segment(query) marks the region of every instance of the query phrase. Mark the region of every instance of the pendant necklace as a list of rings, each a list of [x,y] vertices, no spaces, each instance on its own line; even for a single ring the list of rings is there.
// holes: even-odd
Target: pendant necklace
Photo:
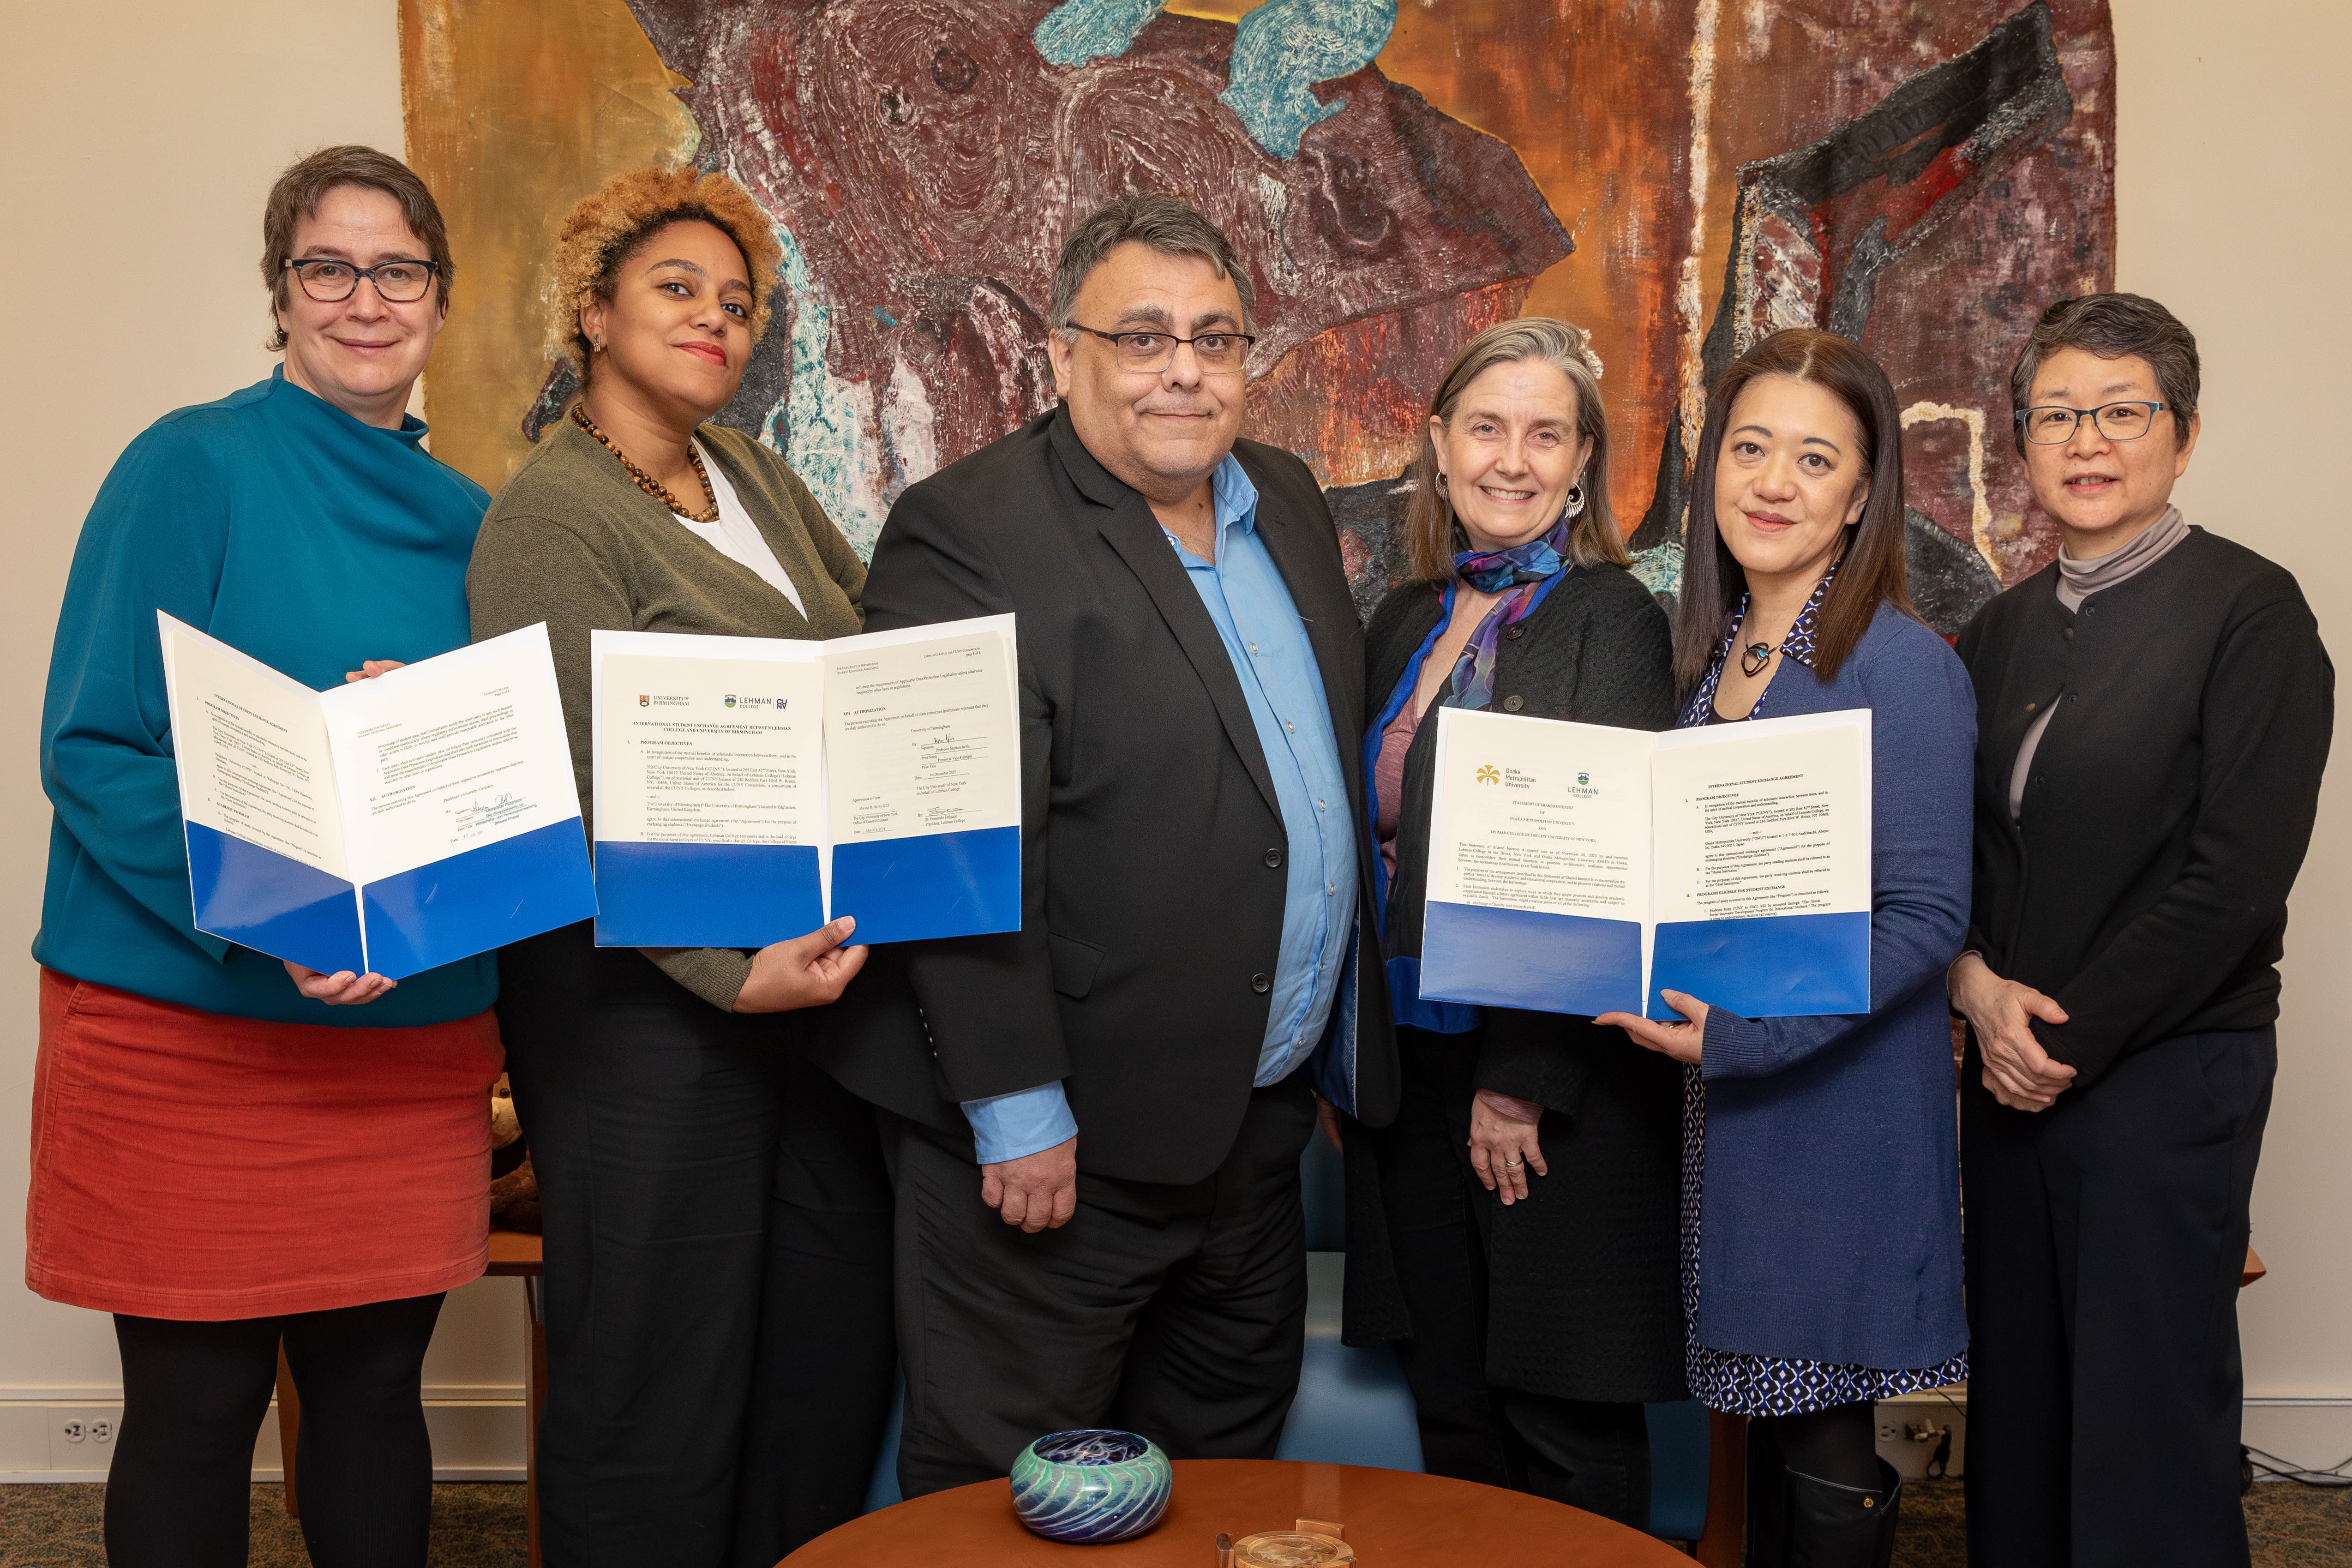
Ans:
[[[1741,668],[1744,675],[1753,677],[1762,672],[1769,661],[1774,650],[1769,643],[1759,641],[1748,645],[1741,652]]]

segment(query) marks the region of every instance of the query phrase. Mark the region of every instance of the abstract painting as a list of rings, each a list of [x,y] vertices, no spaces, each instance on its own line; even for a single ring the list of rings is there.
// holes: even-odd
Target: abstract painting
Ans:
[[[1302,454],[1326,484],[1360,599],[1368,607],[1400,570],[1394,534],[1431,388],[1463,340],[1520,312],[1559,314],[1592,331],[1617,452],[1611,495],[1653,590],[1675,592],[1689,456],[1709,378],[1756,337],[1788,324],[1818,324],[1857,339],[1889,368],[1905,413],[1914,597],[1942,631],[2053,551],[2008,437],[2006,370],[2048,300],[2111,285],[2114,47],[2105,0],[1950,0],[1934,6],[1829,0],[401,0],[409,155],[445,200],[461,270],[452,321],[425,386],[436,451],[495,487],[573,389],[547,337],[548,252],[564,208],[611,172],[646,161],[691,161],[740,179],[772,216],[786,258],[773,324],[725,419],[782,450],[862,550],[903,488],[1052,405],[1044,347],[1049,275],[1066,224],[1108,197],[1146,186],[1186,196],[1224,226],[1248,261],[1260,305],[1245,430]]]

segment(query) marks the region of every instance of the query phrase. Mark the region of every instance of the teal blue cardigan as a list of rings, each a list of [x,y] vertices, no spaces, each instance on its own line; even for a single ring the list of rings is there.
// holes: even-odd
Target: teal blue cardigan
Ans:
[[[366,658],[415,661],[469,643],[464,578],[488,493],[424,449],[425,425],[410,417],[397,432],[366,425],[274,374],[221,401],[170,413],[133,440],[103,483],[77,544],[50,661],[41,730],[41,777],[55,811],[37,961],[67,975],[220,1015],[357,1027],[419,1026],[473,1016],[496,998],[495,955],[487,954],[415,975],[373,1005],[331,1007],[301,996],[278,960],[195,931],[156,620],[159,607],[316,689],[336,686]]]

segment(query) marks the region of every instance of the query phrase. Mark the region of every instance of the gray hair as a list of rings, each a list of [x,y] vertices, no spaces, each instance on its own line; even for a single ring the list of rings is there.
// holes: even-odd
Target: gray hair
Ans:
[[[1592,443],[1587,464],[1576,481],[1583,498],[1581,510],[1569,535],[1570,552],[1576,565],[1626,564],[1629,560],[1610,500],[1611,449],[1600,381],[1602,367],[1585,330],[1553,317],[1522,317],[1493,324],[1472,338],[1457,353],[1433,394],[1429,413],[1449,427],[1467,386],[1486,370],[1503,363],[1531,363],[1548,364],[1567,377],[1575,395],[1578,438]],[[1410,567],[1418,580],[1442,583],[1452,576],[1455,523],[1450,500],[1438,485],[1434,443],[1424,426],[1418,456],[1408,472],[1414,489],[1407,504],[1404,542]]]
[[[2133,293],[2104,293],[2063,300],[2051,305],[2038,320],[2012,371],[2011,380],[2014,437],[2022,451],[2022,414],[2031,403],[2032,384],[2046,357],[2069,347],[2108,360],[2136,355],[2149,363],[2164,400],[2173,416],[2176,446],[2188,440],[2189,422],[2197,413],[2200,384],[2200,358],[2193,333],[2161,303]]]
[[[1215,266],[1220,276],[1231,279],[1240,298],[1244,331],[1255,331],[1255,291],[1253,282],[1224,233],[1192,205],[1175,197],[1143,191],[1122,197],[1090,213],[1073,228],[1066,238],[1052,280],[1049,312],[1050,324],[1056,331],[1073,329],[1076,296],[1086,279],[1117,245],[1138,242],[1168,256],[1199,256]]]

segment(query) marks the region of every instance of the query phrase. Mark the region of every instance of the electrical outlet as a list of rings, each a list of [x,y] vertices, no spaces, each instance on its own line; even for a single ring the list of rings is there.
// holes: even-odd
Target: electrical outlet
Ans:
[[[80,1472],[93,1481],[103,1477],[110,1465],[121,1425],[121,1406],[97,1404],[59,1404],[47,1406],[43,1415],[46,1423],[47,1466],[54,1470]]]
[[[1897,1422],[1882,1418],[1877,1425],[1876,1438],[1879,1443],[1893,1443],[1899,1440],[1901,1434]]]

